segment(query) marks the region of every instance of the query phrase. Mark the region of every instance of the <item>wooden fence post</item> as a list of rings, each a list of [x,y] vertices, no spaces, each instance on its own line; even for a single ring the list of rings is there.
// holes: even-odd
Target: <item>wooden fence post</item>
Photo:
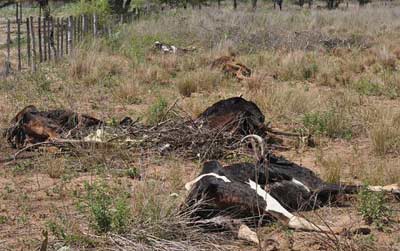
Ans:
[[[18,55],[18,70],[19,72],[22,68],[21,61],[21,29],[20,25],[21,27],[20,19],[17,19],[17,39]]]
[[[42,40],[41,23],[41,17],[38,17],[38,43],[39,55],[39,59],[40,63],[43,62],[42,44]]]
[[[31,33],[32,49],[32,71],[35,72],[36,70],[36,50],[35,37],[34,24],[34,20],[32,16],[30,18],[30,29]]]
[[[60,34],[61,35],[60,40],[61,38],[60,45],[60,57],[63,57],[64,53],[64,18],[61,18]]]
[[[30,21],[29,17],[27,18],[26,19],[26,36],[27,50],[27,54],[28,66],[31,67],[31,44],[30,27]]]
[[[95,13],[93,16],[93,36],[96,37],[97,35],[97,17]]]
[[[15,18],[16,22],[18,22],[19,16],[19,6],[18,8],[19,3],[17,2],[15,6],[16,6],[16,11],[15,15],[16,13]]]
[[[56,42],[56,59],[59,59],[60,55],[60,36],[59,38],[60,30],[60,21],[58,17],[56,20],[56,39],[57,37]]]
[[[44,61],[47,61],[47,48],[48,38],[47,27],[47,23],[46,18],[43,18],[43,47]]]
[[[10,21],[11,20],[7,19],[7,59],[5,67],[6,67],[5,71],[5,75],[8,76],[10,74],[11,70],[10,53],[10,49],[11,37],[10,33],[11,33]]]
[[[20,1],[19,6],[19,19],[22,20],[22,4]]]
[[[68,46],[70,51],[72,50],[73,46],[73,23],[72,16],[69,16],[68,19],[68,42],[69,46]]]
[[[82,15],[82,26],[83,34],[81,35],[85,35],[86,31],[86,20],[85,15]]]
[[[66,48],[65,54],[68,55],[69,50],[68,46],[69,48],[68,37],[68,17],[65,21],[65,50]]]
[[[81,21],[82,23],[81,19],[81,15],[77,16],[77,39],[79,43],[81,40]]]
[[[55,33],[54,35],[54,20],[52,16],[51,15],[49,22],[50,37],[49,35],[50,39],[50,46],[51,50],[49,49],[50,52],[52,51],[53,52],[53,56],[54,60],[56,57],[56,53],[54,37]],[[50,56],[51,52],[50,54],[49,52],[49,59],[50,57]]]
[[[47,28],[48,26],[47,30],[48,36],[47,34],[48,41],[47,46],[48,54],[48,58],[49,62],[51,60],[51,56],[52,42],[53,42],[52,39],[52,34],[51,21],[51,17],[47,18]]]

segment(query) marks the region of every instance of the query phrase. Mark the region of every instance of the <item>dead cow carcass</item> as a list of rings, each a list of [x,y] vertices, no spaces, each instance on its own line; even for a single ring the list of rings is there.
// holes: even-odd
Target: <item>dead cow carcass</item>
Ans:
[[[256,134],[264,136],[266,132],[265,124],[264,126],[265,117],[256,104],[241,97],[233,97],[231,98],[219,101],[208,108],[199,116],[197,122],[202,123],[210,128],[223,130],[241,134],[241,135]]]
[[[334,184],[329,184],[323,181],[309,169],[300,166],[283,158],[278,158],[272,155],[266,155],[262,146],[257,155],[257,163],[240,163],[227,166],[222,166],[218,161],[210,161],[205,163],[202,171],[198,177],[184,186],[190,191],[185,206],[192,207],[202,201],[199,207],[192,216],[209,219],[221,215],[227,215],[237,218],[256,218],[262,217],[272,219],[276,219],[294,229],[310,231],[332,231],[339,233],[345,230],[341,228],[330,228],[326,226],[318,226],[301,217],[295,215],[290,211],[295,211],[314,208],[316,206],[322,206],[335,200],[338,194],[345,193],[354,193],[360,190],[360,186],[342,186]],[[400,188],[396,185],[381,187],[369,187],[375,191],[387,191],[399,194]],[[263,144],[262,138],[256,135],[248,135],[252,138]]]
[[[214,60],[211,66],[211,68],[221,68],[222,71],[227,74],[237,78],[238,80],[242,80],[247,79],[251,76],[251,69],[244,65],[244,64],[237,62],[234,55],[230,55],[232,56],[223,56]]]
[[[171,45],[157,41],[154,44],[154,49],[155,49],[165,54],[170,54],[168,53],[174,54],[181,53],[185,53],[193,51],[197,50],[196,49],[195,47],[187,48],[179,48],[173,45]]]
[[[74,136],[74,134],[80,133],[83,129],[87,129],[93,127],[101,126],[103,123],[102,121],[84,114],[80,114],[67,110],[59,110],[39,111],[35,106],[31,105],[26,107],[22,110],[12,119],[11,123],[12,125],[6,130],[5,135],[9,143],[15,148],[20,148],[28,144],[32,144],[42,142],[60,137],[61,134],[68,134]]]

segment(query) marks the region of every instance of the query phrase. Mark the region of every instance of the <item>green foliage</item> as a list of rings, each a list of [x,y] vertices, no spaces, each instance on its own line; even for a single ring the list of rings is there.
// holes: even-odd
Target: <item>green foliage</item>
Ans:
[[[303,72],[303,76],[305,80],[310,79],[314,77],[318,70],[318,65],[314,62],[309,64],[305,66],[304,65]]]
[[[140,174],[137,168],[135,167],[131,168],[130,168],[126,171],[126,175],[130,178],[134,179],[140,177]]]
[[[374,192],[368,189],[365,185],[360,191],[358,195],[358,203],[359,201],[358,209],[364,220],[369,224],[374,223],[378,228],[382,229],[386,225],[391,214],[389,207],[385,204],[384,192]]]
[[[131,221],[131,213],[128,201],[126,195],[112,196],[109,190],[110,190],[108,186],[102,183],[94,183],[93,185],[85,184],[85,187],[87,191],[87,205],[93,221],[93,226],[99,233],[103,233],[111,231],[122,233],[126,231]]]
[[[369,96],[379,96],[383,94],[384,92],[383,88],[378,84],[366,79],[359,79],[355,84],[355,89],[361,94]]]
[[[91,15],[95,14],[101,17],[105,16],[111,12],[111,9],[108,0],[80,0],[79,2],[71,6],[72,12],[75,15],[83,15],[81,14]]]
[[[8,217],[3,215],[0,215],[0,225],[3,224],[4,224],[8,221]]]
[[[303,125],[308,128],[311,133],[314,133],[328,136],[334,138],[338,138],[351,139],[353,135],[351,126],[348,122],[347,118],[344,116],[343,111],[340,111],[332,109],[332,110],[321,112],[306,113],[303,118]]]
[[[129,49],[129,55],[133,58],[140,62],[144,60],[146,51],[147,51],[154,46],[154,42],[157,41],[165,41],[160,36],[156,35],[144,34],[146,35],[140,36],[136,36],[134,35],[131,39],[131,41]]]
[[[150,107],[148,113],[148,122],[151,124],[156,124],[158,123],[164,118],[166,110],[167,110],[168,103],[167,102],[164,98],[160,96],[157,99]]]
[[[68,245],[74,245],[91,247],[95,246],[95,242],[86,235],[82,234],[79,232],[72,232],[67,230],[68,228],[64,225],[52,220],[46,222],[47,229],[58,239],[62,240]]]
[[[118,233],[122,233],[126,232],[128,227],[131,220],[131,210],[129,206],[129,202],[127,198],[125,197],[121,197],[116,200],[115,204],[115,208],[114,212],[112,216],[112,224],[113,230],[117,232]]]

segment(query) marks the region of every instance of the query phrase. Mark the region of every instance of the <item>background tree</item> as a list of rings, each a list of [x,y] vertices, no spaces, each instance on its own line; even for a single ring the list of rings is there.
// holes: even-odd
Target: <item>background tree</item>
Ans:
[[[131,0],[108,0],[108,4],[111,12],[114,14],[123,14],[128,12],[130,6]]]

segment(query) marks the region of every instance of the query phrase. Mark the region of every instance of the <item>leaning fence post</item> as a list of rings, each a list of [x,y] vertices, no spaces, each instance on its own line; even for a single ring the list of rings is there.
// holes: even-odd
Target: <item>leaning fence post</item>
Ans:
[[[26,19],[26,35],[27,51],[27,58],[28,66],[31,67],[31,44],[30,40],[31,42],[30,29],[30,21],[29,17],[27,18]]]
[[[36,48],[35,37],[34,24],[34,20],[32,16],[30,18],[30,29],[31,33],[32,49],[32,71],[36,72]]]
[[[18,70],[20,71],[22,69],[21,60],[21,29],[20,24],[21,26],[20,19],[17,19],[17,39],[18,55]]]
[[[7,60],[5,64],[5,72],[6,76],[10,74],[11,70],[10,55],[10,49],[11,37],[10,33],[11,33],[10,25],[10,21],[11,20],[7,19]]]

